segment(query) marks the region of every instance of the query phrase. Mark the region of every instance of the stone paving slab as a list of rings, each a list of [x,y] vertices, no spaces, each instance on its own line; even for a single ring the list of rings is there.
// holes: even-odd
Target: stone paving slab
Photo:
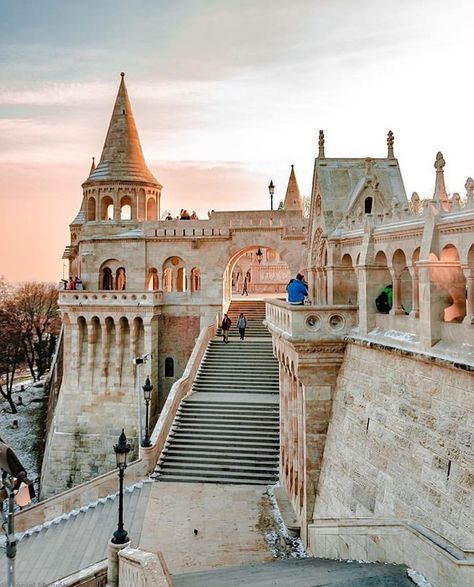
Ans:
[[[309,559],[291,559],[281,560],[270,563],[249,565],[196,573],[173,574],[174,587],[324,587],[413,587],[411,580],[407,577],[405,567],[398,565],[391,565],[337,561],[325,559],[307,558]]]
[[[151,552],[161,551],[172,574],[229,566],[271,561],[272,556],[262,534],[256,527],[260,512],[260,503],[265,490],[264,486],[223,485],[199,483],[169,483],[154,483],[150,494],[139,546],[143,550]],[[198,529],[198,535],[194,536],[194,529]]]

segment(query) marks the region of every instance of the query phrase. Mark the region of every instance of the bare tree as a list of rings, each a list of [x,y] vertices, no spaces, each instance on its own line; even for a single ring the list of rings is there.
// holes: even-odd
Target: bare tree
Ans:
[[[24,356],[34,380],[41,377],[49,367],[54,351],[55,342],[60,328],[60,319],[58,311],[58,292],[56,286],[52,284],[35,282],[29,282],[22,285],[15,291],[14,299],[18,318],[17,325],[21,327],[22,333],[22,343]]]
[[[22,365],[24,359],[21,327],[18,325],[15,305],[12,298],[5,296],[0,301],[0,394],[8,403],[12,413],[17,413],[17,409],[12,398],[13,386],[15,375],[18,368]]]

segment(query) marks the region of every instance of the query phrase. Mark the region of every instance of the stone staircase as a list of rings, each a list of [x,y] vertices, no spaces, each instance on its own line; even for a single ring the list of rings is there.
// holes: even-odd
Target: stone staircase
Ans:
[[[243,341],[232,338],[228,345],[217,338],[210,342],[193,386],[193,393],[182,401],[161,457],[153,476],[158,481],[252,484],[264,485],[274,483],[278,480],[279,438],[279,393],[278,363],[273,356],[271,340],[259,336],[260,328],[255,322],[255,328],[249,332],[249,338]],[[239,302],[234,314],[242,312],[254,316],[254,300],[246,302]]]
[[[243,312],[248,321],[248,325],[245,336],[248,337],[266,337],[271,338],[271,334],[263,324],[263,320],[265,319],[265,302],[262,300],[233,300],[231,303],[227,313],[232,321],[230,336],[239,336],[239,332],[236,325],[240,313]]]

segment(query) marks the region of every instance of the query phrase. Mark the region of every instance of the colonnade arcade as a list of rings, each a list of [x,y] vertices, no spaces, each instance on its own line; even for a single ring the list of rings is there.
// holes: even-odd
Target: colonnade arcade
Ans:
[[[104,188],[85,188],[84,195],[86,200],[85,207],[86,205],[85,215],[88,222],[99,221],[116,221],[125,220],[154,221],[158,220],[159,198],[159,191],[155,189],[135,188],[128,189],[124,188],[113,189],[115,188],[102,187]]]

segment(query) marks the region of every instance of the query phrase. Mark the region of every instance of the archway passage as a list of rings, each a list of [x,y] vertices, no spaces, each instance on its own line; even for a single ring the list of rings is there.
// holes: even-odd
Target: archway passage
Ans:
[[[224,296],[227,300],[249,298],[260,299],[271,297],[285,298],[287,285],[291,277],[289,266],[274,248],[254,245],[241,250],[231,258],[224,274]]]

